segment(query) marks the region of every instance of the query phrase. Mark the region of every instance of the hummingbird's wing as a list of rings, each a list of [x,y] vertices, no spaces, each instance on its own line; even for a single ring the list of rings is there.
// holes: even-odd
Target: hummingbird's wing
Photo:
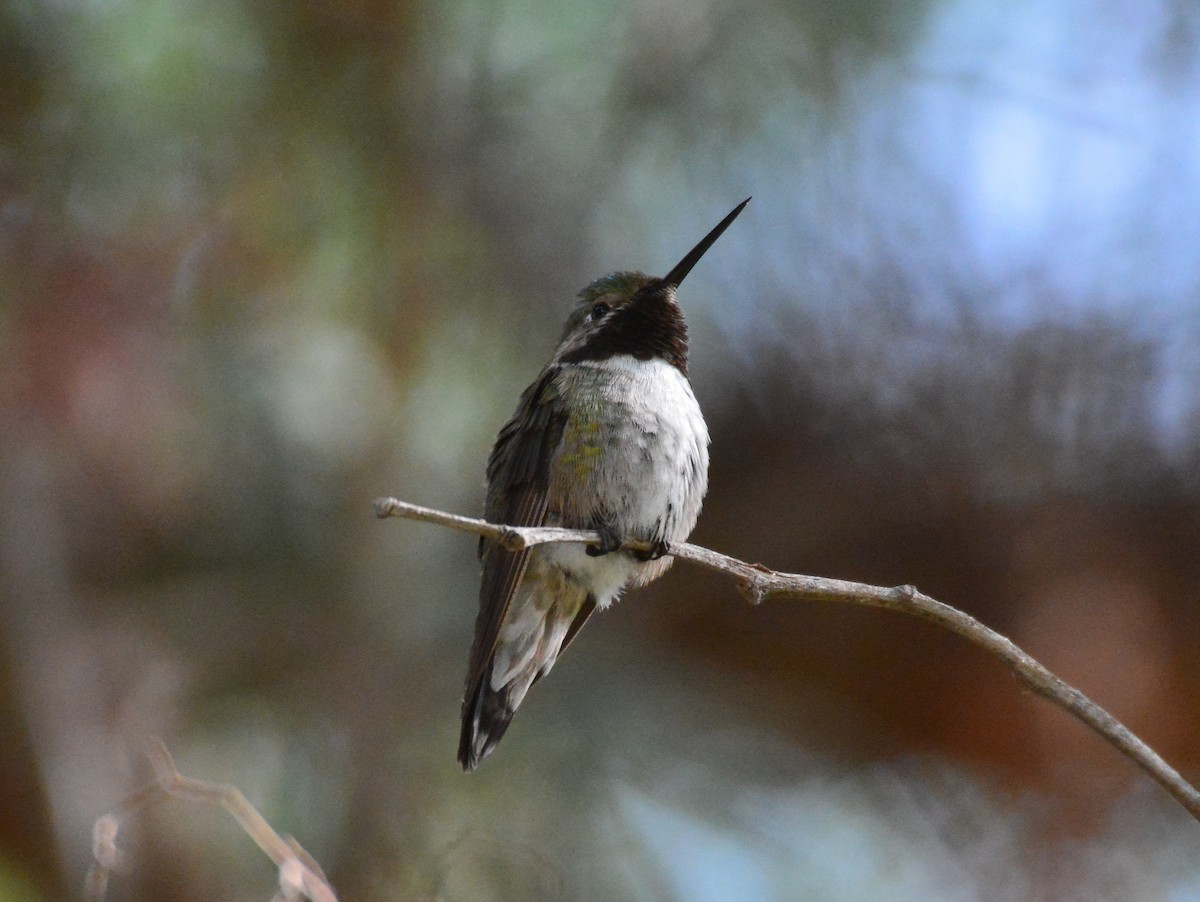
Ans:
[[[486,519],[490,522],[516,526],[539,526],[545,523],[548,506],[549,465],[560,442],[568,415],[556,385],[557,368],[548,368],[522,395],[516,413],[500,432],[487,464],[488,492]],[[480,601],[463,702],[463,732],[459,753],[460,762],[471,758],[472,730],[476,707],[495,652],[500,630],[528,563],[529,550],[510,551],[492,541],[481,538],[480,553],[483,563]],[[572,623],[572,635],[579,627]]]

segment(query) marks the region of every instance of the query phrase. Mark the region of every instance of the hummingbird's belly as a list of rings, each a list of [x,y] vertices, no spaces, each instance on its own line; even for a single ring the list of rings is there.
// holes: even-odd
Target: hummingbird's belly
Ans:
[[[583,588],[596,599],[597,605],[600,609],[606,608],[619,597],[624,588],[638,575],[641,568],[665,562],[642,563],[626,552],[618,552],[596,557],[586,555],[586,546],[580,544],[550,543],[536,548],[531,552],[547,564],[561,571],[573,582]]]
[[[623,537],[652,541],[683,542],[694,527],[707,484],[709,434],[689,383],[680,371],[662,360],[640,361],[626,355],[577,366],[566,378],[573,381],[565,395],[574,399],[563,439],[551,467],[550,505],[552,517],[566,525],[589,528],[602,519]],[[580,545],[549,546],[548,559],[587,582],[600,605],[612,600],[632,578],[644,583],[666,569],[666,562],[641,563],[625,552],[590,558]]]

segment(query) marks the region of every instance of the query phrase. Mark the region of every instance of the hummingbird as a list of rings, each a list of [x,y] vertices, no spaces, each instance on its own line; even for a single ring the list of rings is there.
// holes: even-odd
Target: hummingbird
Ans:
[[[557,526],[598,531],[600,544],[551,543],[513,552],[486,538],[479,543],[482,572],[478,614],[466,678],[458,759],[465,772],[473,770],[498,744],[531,686],[547,673],[595,610],[608,608],[628,587],[643,586],[669,569],[671,544],[685,541],[695,525],[707,487],[709,432],[688,378],[688,332],[675,292],[686,276],[750,201],[746,198],[660,279],[638,272],[616,272],[596,280],[580,292],[553,357],[521,395],[515,413],[499,432],[487,463],[486,520],[512,526]],[[647,542],[648,550],[622,549],[627,542]]]

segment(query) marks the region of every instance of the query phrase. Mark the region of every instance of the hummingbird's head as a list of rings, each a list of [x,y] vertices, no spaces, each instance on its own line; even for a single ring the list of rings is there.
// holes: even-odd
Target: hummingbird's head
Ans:
[[[748,197],[703,238],[664,278],[653,277],[639,272],[618,272],[600,278],[582,290],[576,307],[568,317],[556,358],[562,364],[605,360],[620,355],[628,355],[640,360],[662,359],[687,374],[688,339],[686,323],[676,299],[676,290],[688,273],[749,202]]]

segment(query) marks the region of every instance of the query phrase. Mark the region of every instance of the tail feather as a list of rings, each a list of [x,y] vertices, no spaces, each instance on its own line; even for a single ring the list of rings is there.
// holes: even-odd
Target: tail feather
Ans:
[[[490,754],[498,744],[508,727],[516,710],[516,705],[511,704],[511,684],[498,691],[491,688],[491,668],[489,667],[471,699],[465,700],[458,753],[458,760],[466,773],[474,770],[482,760]]]
[[[578,589],[574,597],[562,592],[549,604],[537,604],[532,596],[521,598],[511,608],[486,666],[476,681],[468,685],[463,704],[458,759],[465,771],[471,771],[496,747],[531,686],[551,670],[557,658],[596,606],[594,598]]]

